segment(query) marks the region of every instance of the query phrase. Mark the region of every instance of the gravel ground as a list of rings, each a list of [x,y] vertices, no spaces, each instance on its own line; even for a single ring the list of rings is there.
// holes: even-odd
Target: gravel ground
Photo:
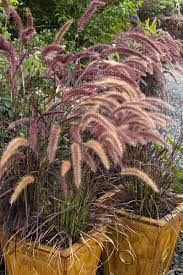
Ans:
[[[175,110],[172,114],[174,121],[170,128],[170,133],[176,137],[180,132],[183,125],[182,126],[183,120],[183,75],[177,72],[174,72],[174,74],[175,78],[168,74],[166,74],[166,88],[170,95],[170,103],[174,106]]]
[[[183,116],[183,75],[180,75],[182,74],[175,72],[176,83],[174,78],[169,75],[166,75],[167,89],[170,93],[170,100],[175,109],[175,110],[172,115],[173,115],[174,121],[170,128],[170,134],[171,134],[176,137],[180,132],[182,128]],[[176,275],[181,274],[183,275],[183,232],[182,232],[173,260],[172,265],[168,274],[169,275]]]

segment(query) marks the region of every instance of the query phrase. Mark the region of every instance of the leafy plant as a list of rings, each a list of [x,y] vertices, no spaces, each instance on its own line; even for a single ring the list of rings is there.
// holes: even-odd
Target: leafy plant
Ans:
[[[151,23],[149,18],[145,20],[144,28],[145,30],[146,31],[153,35],[158,35],[160,34],[160,30],[157,29],[157,27],[158,21],[156,17],[155,17],[152,22],[153,23]]]
[[[183,137],[182,132],[179,137],[176,140],[171,137],[168,134],[167,139],[172,146],[173,150],[172,149],[172,153],[169,157],[169,155],[165,156],[164,160],[166,164],[170,164],[171,162],[171,167],[172,173],[174,176],[173,184],[171,186],[172,189],[177,192],[183,192],[183,172],[182,168],[183,158]]]

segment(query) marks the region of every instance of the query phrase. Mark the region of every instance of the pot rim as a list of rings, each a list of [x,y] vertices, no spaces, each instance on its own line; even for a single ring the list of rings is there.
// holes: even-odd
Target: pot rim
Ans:
[[[89,243],[92,241],[97,243],[101,246],[104,240],[105,240],[106,226],[101,225],[99,226],[98,226],[94,229],[86,233],[84,233],[80,239],[80,241],[73,243],[70,247],[59,250],[58,255],[59,255],[63,258],[68,258],[72,255],[76,253],[85,245],[89,248]],[[51,255],[53,255],[55,251],[53,247],[49,245],[43,244],[37,244],[33,246],[32,247],[33,241],[29,240],[25,240],[15,243],[14,241],[14,237],[12,236],[8,242],[8,244],[7,251],[5,248],[5,254],[9,254],[12,250],[16,251],[20,251],[25,252],[25,250],[28,251],[28,249],[32,246],[31,250],[29,251],[33,251],[33,255],[37,251],[43,252],[43,253],[47,252]]]

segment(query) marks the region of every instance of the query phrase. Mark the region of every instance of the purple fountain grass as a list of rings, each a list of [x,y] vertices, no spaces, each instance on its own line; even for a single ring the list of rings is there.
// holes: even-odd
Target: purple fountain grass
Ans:
[[[102,58],[106,58],[109,55],[113,53],[118,53],[123,59],[126,56],[135,56],[140,58],[145,61],[149,63],[151,61],[149,57],[146,55],[140,52],[135,49],[129,48],[127,46],[119,44],[114,45],[116,46],[111,46],[110,48],[103,51],[102,50],[101,56]]]
[[[91,171],[95,173],[97,170],[97,166],[95,161],[87,150],[86,148],[82,148],[82,158],[83,160],[91,170]]]
[[[64,166],[61,166],[61,177],[60,182],[64,193],[67,194],[66,187],[65,174],[71,169],[74,174],[75,183],[78,189],[82,181],[82,174],[81,165],[84,161],[90,167],[92,171],[96,171],[97,167],[93,153],[91,155],[91,150],[96,154],[106,169],[109,169],[111,160],[117,165],[120,165],[122,159],[125,151],[126,145],[135,145],[139,143],[144,144],[151,140],[160,144],[168,148],[167,144],[158,133],[156,129],[158,127],[164,128],[170,121],[168,117],[163,114],[158,115],[161,108],[171,109],[168,104],[158,99],[142,97],[138,99],[127,98],[117,92],[117,98],[115,90],[113,86],[113,91],[105,91],[102,96],[97,94],[83,102],[78,101],[78,103],[69,113],[65,113],[65,119],[68,130],[69,128],[70,139],[67,133],[67,136],[71,142],[69,155],[72,159],[72,167],[66,165],[67,161],[63,159]],[[1,161],[2,166],[7,162],[18,147],[22,146],[30,146],[34,152],[36,147],[36,155],[39,152],[37,140],[38,133],[40,130],[38,126],[39,119],[34,118],[33,123],[29,124],[27,118],[25,120],[21,119],[9,125],[13,128],[22,124],[28,126],[29,134],[29,144],[26,139],[24,145],[22,137],[12,141],[3,155]],[[50,164],[56,161],[55,157],[61,130],[59,124],[53,124],[49,134],[47,152],[48,159]],[[82,106],[87,106],[83,113],[79,112],[77,117],[71,115]],[[106,105],[110,106],[111,116],[106,112]],[[93,110],[93,103],[96,103],[97,109]],[[68,122],[67,116],[73,119]],[[111,95],[111,101],[106,100]],[[60,109],[66,107],[63,103],[63,107],[59,106]],[[63,136],[66,134],[64,128],[63,130]],[[56,116],[50,112],[51,117]],[[45,113],[43,116],[49,120]],[[62,127],[64,124],[64,120],[62,120]],[[92,102],[92,106],[87,104]],[[114,99],[112,96],[114,92]],[[145,105],[147,101],[147,106]]]
[[[170,63],[174,65],[178,65],[178,64],[182,63],[182,58],[180,54],[182,46],[182,45],[179,44],[178,41],[173,39],[168,33],[164,32],[162,35],[156,38],[155,36],[154,39],[159,47],[161,48],[164,54],[164,59],[165,61]]]
[[[90,131],[93,137],[97,137],[99,142],[105,146],[110,143],[110,148],[113,144],[113,152],[110,157],[117,159],[114,155],[119,154],[118,157],[122,157],[124,144],[137,144],[133,141],[136,133],[138,142],[144,143],[148,141],[148,135],[150,138],[150,130],[152,130],[151,137],[155,140],[154,131],[159,125],[162,129],[171,121],[164,115],[159,114],[159,119],[156,118],[158,115],[161,108],[170,109],[170,107],[167,103],[155,98],[150,98],[136,94],[135,98],[123,89],[123,93],[118,92],[120,85],[123,87],[124,83],[116,80],[117,85],[112,85],[113,91],[107,90],[107,88],[111,88],[111,84],[112,80],[106,79],[102,82],[94,82],[95,86],[105,87],[105,91],[100,95],[100,91],[95,89],[89,88],[88,89],[85,100],[83,100],[83,92],[79,90],[76,86],[76,93],[74,93],[75,89],[71,88],[72,93],[67,90],[63,91],[62,100],[59,104],[49,111],[50,116],[54,108],[63,109],[65,102],[73,104],[73,99],[77,100],[75,105],[68,114],[71,119],[70,123],[72,124],[72,116],[76,125],[71,127],[72,131],[71,132],[72,139],[77,143],[82,144],[82,136],[86,131]],[[83,154],[85,159],[87,159],[87,163],[92,162],[85,154]],[[157,139],[162,145],[162,141],[157,134]],[[94,166],[92,163],[92,170],[95,170]],[[88,92],[92,89],[92,95]],[[68,121],[66,117],[65,121]],[[147,136],[145,134],[147,130]],[[110,117],[108,116],[110,112]]]
[[[6,55],[9,61],[9,64],[12,71],[12,73],[14,69],[15,70],[17,63],[17,58],[16,53],[11,43],[4,38],[4,37],[0,35],[0,50],[4,52]]]
[[[65,177],[67,173],[68,173],[71,168],[71,162],[66,160],[62,161],[62,163],[60,169],[60,180],[61,188],[65,196],[67,195],[68,191],[67,182],[66,184]]]
[[[0,166],[0,180],[2,180],[2,179],[7,172],[15,162],[26,157],[25,156],[22,152],[16,152],[14,153],[8,158],[6,162]]]
[[[99,81],[96,81],[95,84],[101,87],[115,88],[118,91],[122,93],[123,92],[127,93],[131,98],[135,98],[141,95],[141,91],[140,91],[139,87],[134,87],[134,86],[130,84],[125,81],[115,77],[107,77],[109,78],[105,78]]]
[[[102,0],[91,0],[91,2],[81,17],[78,23],[77,30],[79,32],[81,32],[84,28],[87,23],[95,12],[97,12],[95,11],[99,9],[98,8],[105,6],[106,2]]]
[[[140,117],[145,119],[147,124],[148,125],[152,128],[156,127],[154,122],[149,116],[149,114],[137,106],[132,105],[132,107],[130,103],[126,103],[124,104],[120,107],[118,108],[114,111],[114,115],[115,115],[117,119],[120,119],[121,115],[123,119],[123,117],[126,113],[130,113],[136,115],[137,120]]]
[[[29,184],[33,183],[35,179],[34,178],[33,176],[29,175],[25,176],[24,176],[16,186],[12,195],[11,194],[10,203],[11,205],[16,202],[18,198],[22,192]]]
[[[34,22],[32,14],[29,8],[27,8],[26,11],[26,20],[27,18],[26,23],[26,27],[29,28],[34,28]]]
[[[99,140],[103,143],[108,142],[110,142],[112,146],[113,144],[113,148],[115,152],[116,154],[117,152],[118,157],[121,158],[123,157],[124,149],[124,145],[122,141],[118,138],[117,139],[117,135],[114,132],[110,131],[105,131],[99,136]]]
[[[89,77],[89,79],[98,80],[98,79],[101,80],[104,78],[109,76],[110,77],[118,78],[125,81],[130,85],[132,85],[136,87],[138,87],[138,86],[137,82],[130,77],[130,75],[127,75],[124,71],[124,73],[121,71],[114,70],[114,68],[108,69],[110,68],[103,69],[95,68],[91,69],[91,67],[88,71],[87,69],[84,75],[82,75],[82,79],[85,80],[87,80],[88,75]]]
[[[66,64],[72,60],[73,56],[71,53],[61,54],[59,53],[63,53],[64,48],[60,44],[61,41],[66,32],[68,31],[70,27],[73,22],[73,20],[68,20],[60,29],[55,36],[53,43],[46,46],[42,49],[41,54],[41,55],[44,61],[44,59],[49,59],[51,60],[49,66],[49,68],[53,67],[57,63],[61,63]]]
[[[149,185],[154,191],[158,193],[159,191],[157,187],[155,182],[142,171],[136,168],[133,168],[129,167],[131,168],[126,168],[122,169],[121,175],[130,175],[135,176],[139,178]]]
[[[49,138],[49,142],[47,150],[49,162],[50,163],[54,162],[57,148],[59,139],[61,132],[61,128],[58,124],[54,124],[51,129]]]
[[[55,71],[55,69],[60,67],[61,68],[66,71],[67,71],[65,66],[69,64],[73,59],[73,56],[75,56],[71,53],[67,53],[69,54],[59,54],[52,58],[49,64],[48,69],[48,70],[51,69],[54,71]],[[45,55],[44,51],[42,51],[43,56]],[[48,53],[50,53],[50,49],[48,49]],[[46,54],[47,56],[47,53]]]
[[[23,24],[21,19],[19,15],[15,9],[11,6],[9,4],[7,0],[2,0],[2,5],[5,13],[8,19],[10,19],[12,17],[14,20],[16,24],[16,26],[19,32],[21,32],[23,29]]]
[[[169,38],[164,37],[163,39],[168,41],[169,45],[167,49],[163,48],[163,43],[155,38],[147,37],[143,34],[125,33],[116,40],[116,45],[95,45],[85,50],[74,53],[63,53],[63,45],[59,45],[60,41],[72,23],[69,20],[59,31],[55,37],[53,43],[43,48],[41,53],[43,60],[47,60],[47,65],[50,77],[56,80],[60,85],[62,92],[60,99],[55,101],[53,96],[53,102],[46,112],[43,113],[42,117],[52,117],[60,114],[59,120],[63,124],[67,122],[73,140],[80,146],[81,156],[91,167],[93,171],[97,170],[91,155],[83,149],[83,138],[87,131],[91,133],[93,141],[97,137],[96,142],[100,143],[112,159],[117,163],[120,157],[122,157],[125,144],[136,144],[135,137],[136,131],[138,142],[146,142],[147,137],[156,139],[153,131],[158,127],[164,128],[169,121],[162,116],[156,117],[160,107],[165,107],[169,106],[155,99],[144,98],[138,84],[147,73],[153,74],[154,70],[158,71],[161,77],[162,69],[159,56],[163,58],[175,48],[176,59],[178,55],[178,46],[175,46]],[[31,120],[21,119],[9,125],[11,129],[24,124],[28,126],[29,130],[29,140],[34,152],[37,145],[36,139],[38,134],[36,132],[38,125],[33,125]],[[51,162],[54,162],[57,144],[50,141],[53,145],[48,145]],[[32,15],[27,10],[27,24],[23,31],[33,28],[33,22]],[[141,44],[142,48],[129,48],[124,44],[127,40],[131,40]],[[106,60],[111,53],[119,53],[120,62]],[[69,68],[71,62],[75,62],[75,66],[72,71]],[[81,66],[81,60],[85,65],[83,69]],[[93,1],[95,6],[100,1]],[[68,111],[64,109],[67,103]],[[79,180],[77,177],[77,183],[79,186]],[[77,129],[76,132],[70,129]],[[160,141],[157,135],[157,141]]]
[[[51,58],[55,57],[56,52],[57,53],[59,53],[63,52],[63,46],[54,44],[51,44],[42,49],[41,53],[42,57],[43,58],[45,59],[49,57]]]
[[[77,188],[79,188],[81,184],[81,162],[82,158],[81,153],[81,148],[79,144],[75,143],[74,142],[71,146],[72,162],[74,174],[75,185],[76,183]]]
[[[105,98],[102,96],[96,96],[92,97],[89,97],[89,98],[85,100],[83,104],[80,104],[80,106],[87,106],[85,107],[89,106],[92,107],[92,105],[94,110],[101,109],[99,108],[105,109],[110,113],[112,114],[114,109],[114,105],[117,109],[117,106],[119,106],[119,104],[117,100],[113,98],[109,98],[105,97]]]
[[[139,42],[144,46],[146,47],[144,48],[150,52],[153,52],[156,56],[156,54],[160,55],[163,54],[163,53],[160,47],[158,47],[154,41],[147,36],[143,34],[136,32],[124,32],[119,35],[115,41],[118,44],[122,44],[127,41],[130,40],[133,42]]]
[[[91,139],[88,142],[87,140],[86,147],[88,147],[90,149],[94,150],[96,152],[100,159],[104,167],[108,170],[109,170],[110,166],[108,159],[102,144],[95,140]]]
[[[163,97],[166,97],[165,84],[164,70],[166,70],[167,65],[174,66],[172,67],[177,68],[177,65],[182,63],[182,59],[181,52],[182,46],[178,43],[168,34],[164,32],[159,36],[155,36],[150,34],[149,35],[144,32],[139,32],[132,31],[130,32],[125,32],[121,34],[116,38],[115,42],[117,46],[115,48],[127,46],[127,42],[130,41],[131,43],[132,50],[139,53],[143,56],[148,57],[150,61],[148,67],[143,57],[138,60],[138,56],[134,54],[129,55],[126,61],[130,66],[135,66],[136,70],[144,71],[154,77],[159,85],[162,87],[161,91]],[[146,78],[147,77],[143,76],[143,80],[140,76],[139,80],[141,83],[146,85]],[[148,73],[149,65],[152,68]]]
[[[177,63],[180,57],[179,46],[172,41],[168,36],[164,35],[162,39],[148,36],[142,33],[123,33],[114,45],[94,45],[86,49],[70,53],[65,51],[64,46],[60,44],[64,35],[69,29],[72,22],[68,21],[61,27],[52,43],[41,49],[41,64],[45,73],[41,74],[45,86],[38,87],[37,81],[33,81],[32,76],[25,77],[23,64],[25,59],[35,53],[30,42],[34,32],[33,17],[28,9],[26,27],[15,18],[16,14],[5,0],[4,7],[8,16],[12,10],[13,19],[17,20],[19,35],[18,48],[14,48],[11,43],[0,37],[0,48],[7,57],[10,65],[9,74],[19,82],[12,86],[11,92],[20,91],[20,95],[15,102],[27,109],[24,119],[21,113],[17,111],[14,122],[10,121],[9,128],[13,130],[13,137],[18,133],[21,137],[13,139],[6,148],[0,160],[0,174],[2,185],[0,189],[0,196],[9,191],[0,208],[0,223],[2,218],[13,232],[20,230],[23,237],[27,235],[27,228],[22,232],[21,225],[17,225],[17,221],[26,220],[33,237],[39,238],[39,232],[33,230],[41,223],[40,234],[44,235],[44,228],[42,220],[49,217],[49,221],[57,233],[68,228],[72,222],[62,223],[62,218],[74,212],[73,221],[79,223],[79,213],[82,200],[87,198],[87,193],[82,193],[84,189],[89,187],[93,190],[99,188],[91,180],[98,175],[117,168],[122,169],[122,175],[126,174],[138,176],[143,180],[157,193],[158,189],[150,178],[136,170],[124,166],[126,152],[130,146],[136,147],[140,144],[147,147],[150,141],[162,145],[167,150],[169,146],[160,133],[172,120],[161,111],[169,112],[171,108],[168,103],[159,99],[145,96],[142,92],[141,85],[147,75],[153,76],[157,72],[157,79],[164,84],[162,61]],[[81,31],[95,11],[104,5],[104,1],[93,0],[78,23],[78,30]],[[49,94],[37,95],[36,91],[46,86],[50,84]],[[112,53],[117,55],[119,61],[110,61]],[[68,232],[62,238],[72,237],[72,231]],[[75,202],[79,194],[79,208],[75,207]],[[62,215],[66,202],[69,210]],[[7,221],[5,217],[11,217],[12,221]],[[131,41],[131,49],[126,41]],[[23,94],[23,104],[19,103]],[[63,236],[59,234],[59,243]],[[56,218],[52,220],[53,213],[60,213],[54,214]],[[29,104],[24,104],[30,98]],[[88,180],[84,180],[88,177],[92,177]],[[25,192],[21,192],[26,188]]]
[[[33,17],[30,10],[27,7],[26,12],[26,25],[23,29],[20,34],[20,44],[22,45],[24,42],[29,41],[29,43],[30,43],[33,37],[33,35],[36,31],[34,27],[34,24]]]
[[[82,81],[89,82],[104,78],[107,76],[123,80],[129,84],[137,87],[142,83],[146,85],[144,78],[148,74],[156,76],[160,84],[163,86],[165,85],[165,80],[163,72],[162,62],[169,57],[168,56],[169,51],[163,43],[153,37],[150,37],[142,33],[127,32],[123,34],[116,39],[116,44],[112,45],[103,45],[101,44],[92,46],[80,52],[77,52],[68,58],[66,63],[64,56],[64,52],[62,55],[57,54],[50,58],[50,61],[48,65],[48,69],[53,78],[57,76],[60,80],[62,84],[66,83],[67,79],[71,79],[72,83]],[[112,53],[119,53],[120,61],[115,63],[107,60],[108,56]],[[72,72],[67,74],[70,62],[75,62],[75,68]],[[172,46],[170,42],[171,47],[175,47],[175,56],[180,55],[180,49],[176,44]],[[130,48],[125,44],[129,39],[134,43],[135,47]],[[85,68],[81,68],[82,61],[86,64]],[[173,59],[172,57],[166,61],[170,63]],[[136,47],[139,45],[140,43],[140,47]]]
[[[35,150],[36,152],[37,141],[38,137],[38,133],[36,125],[36,121],[34,120],[35,119],[31,120],[29,127],[29,142],[34,152]]]
[[[169,151],[171,151],[172,148],[171,145],[168,144],[157,132],[150,129],[148,130],[150,131],[146,130],[148,131],[139,132],[139,134],[141,134],[144,138],[153,141],[151,142],[157,143],[163,146]]]
[[[14,19],[17,29],[19,33],[19,41],[20,45],[24,43],[24,42],[28,40],[31,41],[33,34],[35,31],[34,25],[33,22],[33,18],[31,13],[29,9],[26,10],[26,17],[27,19],[26,26],[23,25],[21,18],[18,13],[13,7],[9,5],[7,0],[3,0],[2,3],[3,8],[6,15],[8,19],[12,17]]]
[[[88,126],[89,128],[93,122],[95,123],[102,128],[106,130],[109,130],[114,131],[115,129],[114,125],[105,117],[102,115],[96,112],[88,112],[83,116],[82,121],[83,127],[81,127],[85,130]]]
[[[31,122],[31,119],[29,118],[23,118],[19,119],[9,124],[9,129],[13,129],[19,126],[20,126],[24,125],[29,126]]]
[[[68,20],[60,29],[57,33],[54,39],[54,43],[56,44],[60,44],[61,41],[65,34],[69,29],[71,26],[73,22],[73,20]]]
[[[20,41],[20,45],[22,45],[25,41],[29,41],[29,43],[32,39],[33,35],[35,31],[36,30],[32,27],[28,27],[30,28],[26,28],[21,32]]]
[[[119,86],[116,82],[124,81],[124,86],[122,89],[128,90],[132,97],[136,94],[140,95],[139,87],[140,83],[146,84],[144,78],[147,74],[151,75],[156,74],[158,80],[163,86],[165,81],[163,74],[163,68],[161,63],[164,59],[168,62],[176,62],[180,61],[180,47],[166,34],[158,38],[149,36],[143,33],[127,32],[120,35],[116,40],[114,45],[103,45],[101,44],[92,46],[87,49],[73,53],[64,53],[63,46],[59,44],[63,36],[68,30],[72,22],[70,19],[61,28],[56,35],[52,44],[44,47],[41,51],[42,60],[45,61],[45,65],[47,68],[47,76],[49,80],[54,80],[56,85],[63,88],[77,84],[77,85],[81,84],[81,89],[84,82],[92,83],[97,81],[96,85],[98,89],[105,83],[101,80],[107,77],[116,79],[110,85]],[[29,36],[33,30],[33,21],[32,16],[29,10],[27,10],[27,19],[26,28],[23,25],[22,34],[25,39],[29,39]],[[26,55],[20,52],[16,61],[16,54],[8,53],[14,63],[17,62],[21,64]],[[120,58],[119,62],[112,62],[108,60],[108,56],[112,53],[118,53]],[[104,1],[92,1],[91,6],[95,5],[104,4]],[[135,47],[129,48],[125,41],[131,40]],[[92,94],[89,90],[83,90],[82,95],[88,96]],[[70,70],[70,64],[71,62],[75,64],[74,70]],[[7,0],[4,3],[6,10],[8,6]],[[68,93],[68,101],[73,93]],[[78,93],[75,91],[76,96],[79,96],[79,89]],[[136,86],[136,92],[132,87],[132,86]],[[10,69],[11,78],[13,76]],[[85,66],[80,65],[84,62]],[[16,84],[12,85],[12,89]],[[101,85],[98,83],[102,81]]]
[[[18,148],[23,146],[24,147],[28,147],[29,145],[29,144],[28,140],[22,137],[18,137],[14,139],[13,139],[8,145],[1,157],[0,162],[0,167],[4,166],[9,160],[12,156],[17,150]]]

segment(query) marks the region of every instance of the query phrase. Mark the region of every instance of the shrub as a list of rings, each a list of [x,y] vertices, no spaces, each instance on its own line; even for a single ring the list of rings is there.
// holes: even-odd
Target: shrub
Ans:
[[[150,1],[144,1],[144,3],[142,7],[139,12],[139,14],[140,18],[144,21],[145,19],[149,18],[153,19],[154,17],[165,16],[169,16],[173,14],[175,6],[175,1],[169,0],[161,0],[159,1],[154,0]]]

